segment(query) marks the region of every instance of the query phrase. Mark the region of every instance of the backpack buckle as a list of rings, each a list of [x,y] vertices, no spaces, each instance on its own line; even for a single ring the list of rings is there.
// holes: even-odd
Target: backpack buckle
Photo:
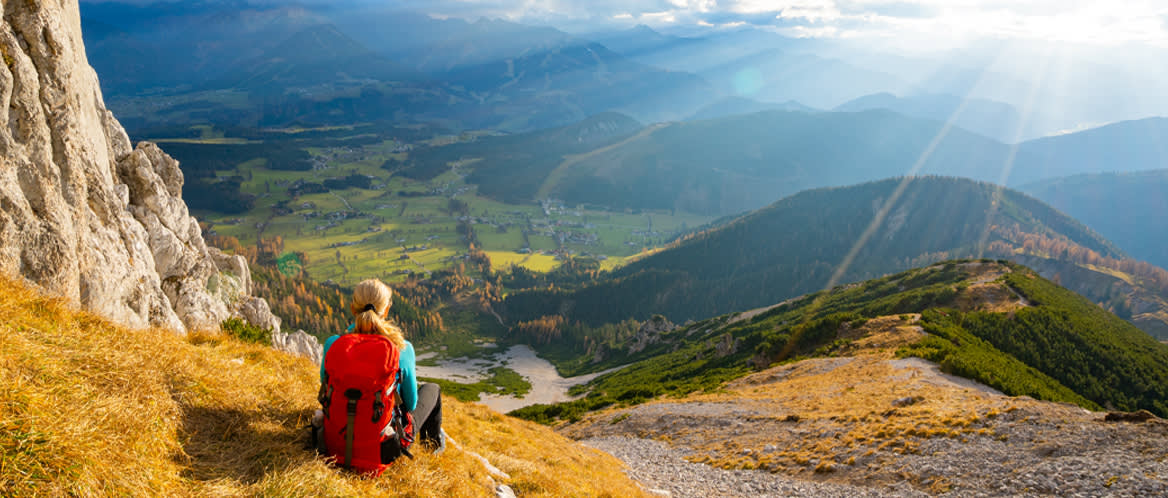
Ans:
[[[373,406],[372,422],[377,423],[381,419],[384,414],[384,407],[383,396],[381,393],[377,393]]]

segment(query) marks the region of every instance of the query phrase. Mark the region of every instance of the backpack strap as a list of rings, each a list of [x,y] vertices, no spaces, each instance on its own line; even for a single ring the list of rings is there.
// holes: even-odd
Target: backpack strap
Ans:
[[[348,400],[347,405],[347,415],[345,445],[345,467],[352,467],[352,457],[353,451],[355,419],[357,411],[357,403],[363,395],[359,389],[347,389],[344,394]]]
[[[329,415],[329,407],[333,390],[332,386],[329,383],[329,377],[326,370],[323,377],[321,386],[318,395],[318,401],[322,407],[322,410],[326,417]]]
[[[404,428],[403,419],[406,415],[402,404],[402,400],[400,394],[396,388],[396,383],[395,381],[394,390],[395,406],[401,415],[393,418],[392,424],[394,428],[394,436],[397,445],[403,454],[411,459],[415,458],[408,449],[408,445],[402,440],[406,437],[412,437],[412,435],[408,436],[404,434]]]

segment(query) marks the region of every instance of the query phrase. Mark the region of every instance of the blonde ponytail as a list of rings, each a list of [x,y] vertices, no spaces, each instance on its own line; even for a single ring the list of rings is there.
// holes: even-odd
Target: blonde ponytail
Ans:
[[[389,310],[392,303],[392,291],[386,284],[376,279],[369,279],[361,282],[355,287],[351,310],[355,317],[354,333],[379,334],[388,338],[399,348],[404,348],[405,342],[404,335],[401,329],[386,319]]]

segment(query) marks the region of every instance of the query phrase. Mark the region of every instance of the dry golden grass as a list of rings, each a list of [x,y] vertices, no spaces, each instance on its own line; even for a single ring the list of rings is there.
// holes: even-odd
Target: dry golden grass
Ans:
[[[921,316],[911,314],[873,318],[857,329],[843,331],[850,343],[839,352],[846,357],[810,359],[761,371],[731,382],[718,392],[655,401],[638,408],[617,408],[586,417],[584,422],[568,426],[565,431],[577,438],[615,431],[668,440],[696,451],[689,460],[729,469],[761,469],[803,476],[810,479],[867,482],[869,465],[892,465],[898,456],[919,452],[923,441],[933,438],[951,438],[960,442],[979,437],[996,438],[993,421],[1000,413],[1010,411],[1020,401],[995,395],[950,380],[919,360],[897,361],[894,352],[901,346],[919,341],[925,335],[917,323]],[[658,416],[636,417],[639,408],[650,412],[653,404],[669,404],[669,413],[685,413],[685,405],[693,406],[697,418],[733,413],[737,424],[729,431],[724,424],[697,422],[684,418],[663,420]],[[935,492],[943,491],[948,484],[939,481],[923,484]],[[773,450],[761,451],[765,446],[773,446]]]
[[[478,452],[512,477],[504,482],[526,496],[638,496],[643,492],[623,474],[616,458],[573,443],[545,428],[444,397],[446,429],[463,449],[449,445],[445,454],[433,455],[419,448],[416,459],[398,463],[378,479],[366,479],[337,469],[304,448],[305,425],[315,406],[317,372],[309,361],[218,335],[195,334],[186,339],[161,330],[127,330],[38,294],[21,285],[0,278],[0,460],[0,495],[301,496],[490,496],[491,478],[481,463],[463,450]]]
[[[775,378],[775,372],[765,371],[731,385],[727,392],[689,397],[686,402],[730,402],[772,415],[751,420],[760,430],[747,430],[735,437],[710,437],[707,444],[696,447],[703,455],[693,460],[724,468],[760,468],[791,471],[808,470],[824,475],[855,464],[871,462],[874,450],[902,454],[916,452],[922,439],[939,437],[960,438],[978,435],[994,435],[984,423],[998,414],[1010,401],[975,390],[957,387],[917,373],[915,369],[895,366],[888,355],[870,354],[852,358],[813,360],[778,368],[792,370],[776,382],[759,382],[755,379]],[[758,448],[779,441],[780,451],[742,456],[743,448]],[[808,432],[802,437],[788,437],[783,433],[795,427]],[[914,397],[914,403],[896,407],[894,401]],[[797,421],[787,421],[790,415],[797,415]]]

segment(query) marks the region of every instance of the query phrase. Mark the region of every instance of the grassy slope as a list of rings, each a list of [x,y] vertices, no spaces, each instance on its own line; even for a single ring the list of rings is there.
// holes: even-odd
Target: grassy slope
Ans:
[[[125,330],[90,314],[76,312],[59,300],[43,297],[21,285],[0,278],[0,392],[0,495],[183,495],[372,496],[376,495],[463,496],[489,495],[489,475],[476,458],[454,446],[438,457],[421,450],[417,459],[398,464],[376,481],[338,471],[303,448],[304,427],[315,406],[316,370],[308,361],[218,335],[198,335],[185,339],[160,330]],[[444,422],[450,435],[466,449],[481,454],[512,477],[505,482],[522,494],[551,496],[580,495],[628,496],[641,494],[636,485],[623,476],[615,459],[572,443],[547,429],[500,415],[478,405],[463,404],[448,398]]]

